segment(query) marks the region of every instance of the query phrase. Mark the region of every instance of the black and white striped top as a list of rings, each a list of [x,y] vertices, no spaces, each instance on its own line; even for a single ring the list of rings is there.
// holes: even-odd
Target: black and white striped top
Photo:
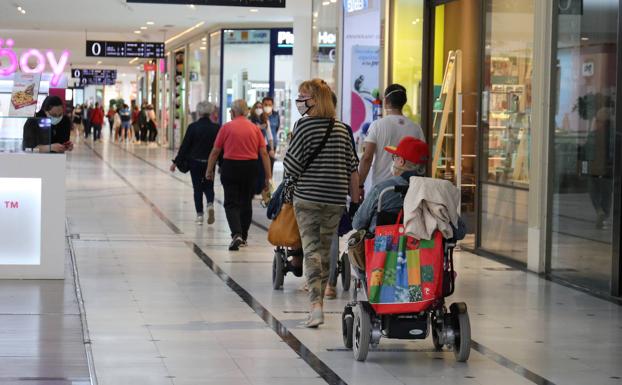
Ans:
[[[309,158],[321,143],[330,123],[330,119],[313,117],[302,117],[296,124],[291,142],[284,160],[285,173],[297,180],[293,197],[308,201],[328,204],[345,205],[348,193],[351,174],[358,169],[358,160],[353,148],[348,130],[342,122],[336,121],[333,129],[327,141],[325,146],[303,173],[303,169]]]

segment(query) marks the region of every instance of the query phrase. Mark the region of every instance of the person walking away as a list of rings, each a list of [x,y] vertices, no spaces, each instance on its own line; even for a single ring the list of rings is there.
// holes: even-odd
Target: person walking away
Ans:
[[[154,107],[153,105],[148,105],[146,112],[147,119],[146,124],[148,136],[148,140],[150,144],[156,145],[156,140],[158,132],[157,127],[157,119]]]
[[[313,79],[302,83],[299,88],[299,94],[296,101],[297,108],[303,117],[297,121],[294,133],[284,161],[286,184],[293,184],[293,205],[300,232],[304,254],[304,268],[309,294],[311,309],[309,317],[304,326],[314,328],[324,323],[323,299],[329,276],[329,251],[332,239],[344,211],[349,191],[354,203],[358,204],[360,196],[358,188],[358,163],[347,128],[342,122],[335,120],[335,109],[330,88],[323,80]]]
[[[595,113],[594,127],[592,131],[588,133],[585,149],[586,159],[588,166],[588,188],[590,199],[596,214],[596,220],[595,227],[600,230],[607,229],[606,220],[610,217],[612,202],[614,158],[611,144],[615,135],[612,128],[613,116],[611,109],[607,107],[602,107]]]
[[[403,137],[408,136],[412,136],[419,140],[426,141],[421,126],[413,122],[403,115],[403,109],[407,102],[407,96],[406,89],[402,86],[398,84],[392,84],[385,89],[384,95],[385,117],[375,121],[371,125],[365,140],[364,153],[362,156],[359,170],[361,187],[362,189],[371,168],[372,172],[371,185],[374,185],[391,177],[391,170],[392,158],[390,153],[383,150],[387,146],[396,146]]]
[[[116,112],[116,109],[114,104],[110,104],[109,108],[106,115],[108,123],[109,123],[109,131],[110,135],[109,137],[111,142],[114,142],[115,136],[116,138],[114,127],[114,116]]]
[[[90,106],[90,103],[87,107],[86,103],[83,107],[83,112],[84,116],[83,117],[84,121],[85,133],[85,139],[89,138],[92,132],[92,127],[91,118],[93,109],[91,104]]]
[[[240,99],[233,102],[230,113],[232,120],[221,127],[219,131],[208,161],[206,176],[207,180],[213,181],[215,176],[215,165],[222,152],[224,158],[221,168],[221,180],[224,190],[224,205],[227,219],[231,232],[232,240],[228,249],[234,251],[247,244],[249,230],[252,218],[252,202],[256,177],[258,172],[257,165],[257,159],[261,157],[266,178],[265,187],[269,184],[271,177],[269,157],[266,148],[265,140],[259,128],[247,119],[248,109],[246,102]]]
[[[267,148],[271,163],[271,170],[274,163],[274,154],[273,145],[274,143],[269,121],[263,110],[262,102],[256,102],[253,106],[250,115],[250,119],[261,131],[265,139]],[[258,168],[259,172],[255,189],[255,194],[261,194],[264,188],[264,183],[265,177],[262,166],[261,159],[258,159]]]
[[[124,104],[120,110],[119,114],[121,119],[120,142],[124,141],[129,142],[131,137],[131,113],[128,105]]]
[[[40,109],[35,115],[35,117],[27,119],[23,128],[23,141],[22,145],[23,149],[36,149],[40,152],[62,153],[73,150],[73,144],[70,140],[71,128],[71,119],[64,114],[64,107],[63,100],[57,96],[47,96],[44,100]]]
[[[217,118],[215,114],[216,107],[211,103],[205,101],[197,104],[196,109],[199,119],[188,126],[177,155],[170,167],[170,171],[174,172],[177,165],[187,161],[191,176],[194,194],[194,202],[197,215],[195,224],[202,225],[204,220],[204,213],[203,196],[204,194],[207,202],[208,224],[213,224],[215,220],[214,200],[215,196],[214,187],[214,181],[205,179],[208,165],[208,159],[214,145],[219,129],[217,122]]]
[[[97,141],[101,139],[101,133],[102,127],[104,123],[104,114],[103,107],[102,109],[97,101],[91,115],[90,120],[94,130],[93,135],[94,141]]]
[[[117,109],[114,114],[113,116],[112,125],[113,129],[112,130],[114,137],[115,138],[111,138],[112,143],[113,142],[121,142],[121,133],[122,121],[119,113]]]
[[[139,142],[140,138],[140,131],[139,124],[140,110],[136,104],[134,104],[132,108],[131,117],[131,124],[135,142]]]
[[[278,112],[274,110],[274,101],[272,97],[267,96],[263,98],[262,103],[264,114],[267,116],[271,131],[273,140],[273,145],[272,149],[275,155],[272,156],[272,160],[276,158],[276,151],[278,150],[279,140],[278,134],[280,129],[280,117]],[[272,168],[274,164],[274,160],[272,166]]]
[[[139,131],[140,133],[138,143],[145,142],[147,141],[147,134],[148,130],[147,123],[148,119],[147,114],[147,107],[148,107],[147,103],[143,103],[142,107],[139,114]]]
[[[72,111],[72,129],[74,133],[76,142],[77,142],[83,133],[84,129],[83,122],[83,113],[82,106],[78,104]]]

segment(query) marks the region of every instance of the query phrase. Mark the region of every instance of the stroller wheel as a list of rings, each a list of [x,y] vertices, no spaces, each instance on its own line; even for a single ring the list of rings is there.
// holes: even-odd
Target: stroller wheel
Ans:
[[[371,335],[371,322],[369,312],[360,304],[354,309],[353,336],[353,348],[354,358],[358,361],[365,361],[368,353]]]
[[[283,284],[285,273],[285,268],[284,257],[283,252],[277,250],[274,255],[272,267],[272,279],[273,289],[277,290],[281,289]]]
[[[347,253],[343,253],[341,257],[340,263],[341,269],[340,268],[341,274],[341,280],[342,286],[344,291],[348,291],[350,287],[351,283],[351,268],[349,258]]]
[[[471,347],[471,335],[469,315],[466,308],[466,304],[462,303],[458,303],[456,304],[452,304],[451,309],[451,315],[452,325],[454,329],[455,337],[454,347],[453,348],[455,357],[458,362],[466,362],[469,358]]]
[[[353,329],[354,317],[351,306],[346,306],[342,314],[342,331],[344,347],[348,349],[352,349],[353,345]]]

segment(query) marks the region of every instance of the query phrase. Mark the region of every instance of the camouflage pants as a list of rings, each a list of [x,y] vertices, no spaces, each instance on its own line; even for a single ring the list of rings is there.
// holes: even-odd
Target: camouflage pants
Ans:
[[[294,199],[294,209],[301,237],[304,256],[304,269],[309,291],[310,304],[323,303],[324,291],[328,282],[330,270],[330,259],[329,255],[332,240],[344,211],[344,206],[318,203]]]

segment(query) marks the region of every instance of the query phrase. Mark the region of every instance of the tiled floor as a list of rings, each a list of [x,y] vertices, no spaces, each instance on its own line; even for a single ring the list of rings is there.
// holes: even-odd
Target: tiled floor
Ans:
[[[379,351],[371,351],[366,363],[354,362],[351,352],[341,349],[340,313],[349,295],[341,292],[337,300],[327,302],[327,323],[318,330],[300,328],[306,306],[306,295],[298,290],[303,281],[288,274],[283,291],[271,290],[272,248],[267,245],[265,231],[259,226],[252,227],[249,247],[237,252],[227,252],[228,232],[222,208],[217,206],[217,222],[212,226],[195,226],[189,176],[166,171],[171,155],[167,150],[141,147],[127,149],[98,143],[93,150],[82,144],[68,158],[67,213],[82,286],[97,376],[100,384],[294,384],[298,385],[327,383],[316,370],[318,358],[341,383],[358,384],[622,384],[622,314],[621,307],[468,253],[457,253],[458,285],[453,301],[468,302],[475,347],[467,364],[456,363],[451,352],[433,353],[431,341],[409,342],[382,340]],[[263,212],[257,211],[255,220],[266,225]],[[199,258],[206,255],[214,271]],[[275,330],[286,336],[284,341]]]

